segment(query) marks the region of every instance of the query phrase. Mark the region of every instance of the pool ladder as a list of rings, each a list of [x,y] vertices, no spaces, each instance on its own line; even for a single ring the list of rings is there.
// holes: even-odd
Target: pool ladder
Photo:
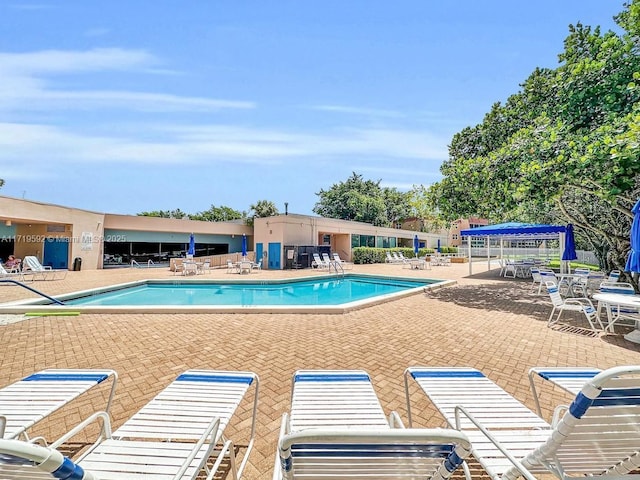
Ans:
[[[328,270],[330,274],[331,272],[332,267],[334,268],[336,275],[340,275],[344,276],[344,269],[340,262],[336,261],[330,261]]]

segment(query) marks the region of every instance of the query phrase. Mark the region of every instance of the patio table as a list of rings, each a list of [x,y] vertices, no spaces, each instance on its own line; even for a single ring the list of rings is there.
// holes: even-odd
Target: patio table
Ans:
[[[611,293],[598,293],[593,295],[594,300],[598,300],[597,312],[599,317],[603,306],[606,310],[608,323],[604,331],[608,330],[613,333],[614,331],[614,324],[619,320],[619,316],[615,318],[613,316],[613,308],[617,308],[619,311],[619,307],[636,308],[640,309],[640,295],[630,295]],[[640,321],[640,316],[638,318]]]

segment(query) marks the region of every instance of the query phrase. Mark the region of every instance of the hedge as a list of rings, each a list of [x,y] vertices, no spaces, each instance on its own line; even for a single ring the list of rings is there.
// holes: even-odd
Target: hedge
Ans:
[[[407,258],[411,258],[415,257],[413,248],[396,248],[390,249],[384,248],[362,247],[355,247],[352,252],[353,256],[353,262],[356,264],[363,264],[386,263],[386,252],[401,252]],[[418,257],[423,257],[434,253],[436,251],[432,248],[420,248],[418,252]],[[457,247],[440,247],[440,253],[457,253]]]

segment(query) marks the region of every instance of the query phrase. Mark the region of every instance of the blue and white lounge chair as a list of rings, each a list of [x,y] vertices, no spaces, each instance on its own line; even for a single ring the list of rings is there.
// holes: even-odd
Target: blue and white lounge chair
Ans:
[[[470,447],[465,435],[454,430],[438,429],[404,429],[397,414],[392,413],[388,422],[373,389],[368,374],[362,371],[345,370],[341,371],[299,371],[295,373],[293,383],[291,414],[283,416],[273,480],[304,478],[324,479],[345,478],[399,478],[448,479],[466,457]]]
[[[111,386],[104,410],[109,412],[117,381],[117,373],[111,370],[77,369],[49,369],[41,371],[0,389],[0,418],[5,421],[0,423],[0,438],[23,438],[28,439],[28,430],[34,425],[81,395],[107,380],[111,380]],[[4,422],[4,432],[1,427]]]
[[[0,479],[25,478],[17,473],[26,470],[31,474],[27,478],[112,479],[130,480],[142,478],[183,480],[201,478],[203,469],[209,479],[213,478],[223,460],[228,457],[233,478],[240,478],[253,443],[258,392],[258,377],[250,372],[238,372],[191,370],[181,375],[111,435],[108,415],[101,412],[91,417],[47,448],[15,440],[0,440]],[[240,467],[236,469],[236,458],[233,443],[223,437],[223,431],[251,385],[255,386],[251,435],[247,451]],[[75,461],[66,459],[55,449],[94,422],[99,420],[104,424],[98,440]],[[37,471],[54,472],[52,476],[44,473],[38,477]],[[210,458],[214,466],[206,465]],[[24,463],[24,459],[33,461]]]
[[[535,379],[538,378],[546,381],[560,388],[575,397],[578,394],[586,382],[602,371],[600,369],[589,367],[534,367],[529,370],[528,375],[531,389],[536,405],[538,415],[542,418],[542,413],[537,389]]]
[[[477,370],[470,368],[409,368],[405,373],[405,385],[409,409],[408,380],[413,378],[451,425],[467,434],[472,443],[472,454],[493,479],[515,479],[521,475],[530,480],[535,480],[534,473],[550,473],[561,479],[585,476],[592,478],[624,478],[640,464],[640,366],[624,366],[606,370],[587,380],[569,408],[562,406],[562,413],[555,413],[556,423],[549,425]]]

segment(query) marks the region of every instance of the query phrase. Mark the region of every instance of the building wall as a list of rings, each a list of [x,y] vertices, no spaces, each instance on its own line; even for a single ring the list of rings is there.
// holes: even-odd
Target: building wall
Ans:
[[[102,257],[102,239],[105,214],[9,197],[0,197],[0,221],[10,221],[15,228],[14,254],[21,259],[27,255],[34,255],[42,262],[46,240],[53,238],[57,239],[64,238],[68,240],[68,265],[72,267],[73,259],[77,257],[82,258],[83,268],[96,268]],[[48,225],[56,227],[47,228]]]
[[[435,234],[383,227],[377,227],[366,223],[294,214],[290,214],[264,218],[256,218],[254,223],[254,242],[263,243],[263,247],[266,252],[270,243],[278,243],[282,245],[313,246],[322,244],[323,235],[330,236],[331,251],[338,253],[345,260],[351,260],[351,234],[390,237],[399,238],[398,245],[413,246],[413,235],[418,235],[419,240],[429,247],[436,245],[438,239],[446,238],[446,236]],[[280,258],[284,258],[282,253]]]
[[[462,245],[462,238],[460,235],[460,231],[480,226],[485,226],[489,224],[489,221],[487,219],[475,217],[470,217],[468,218],[464,218],[458,219],[451,223],[451,227],[449,231],[449,245],[454,246],[458,246]]]

